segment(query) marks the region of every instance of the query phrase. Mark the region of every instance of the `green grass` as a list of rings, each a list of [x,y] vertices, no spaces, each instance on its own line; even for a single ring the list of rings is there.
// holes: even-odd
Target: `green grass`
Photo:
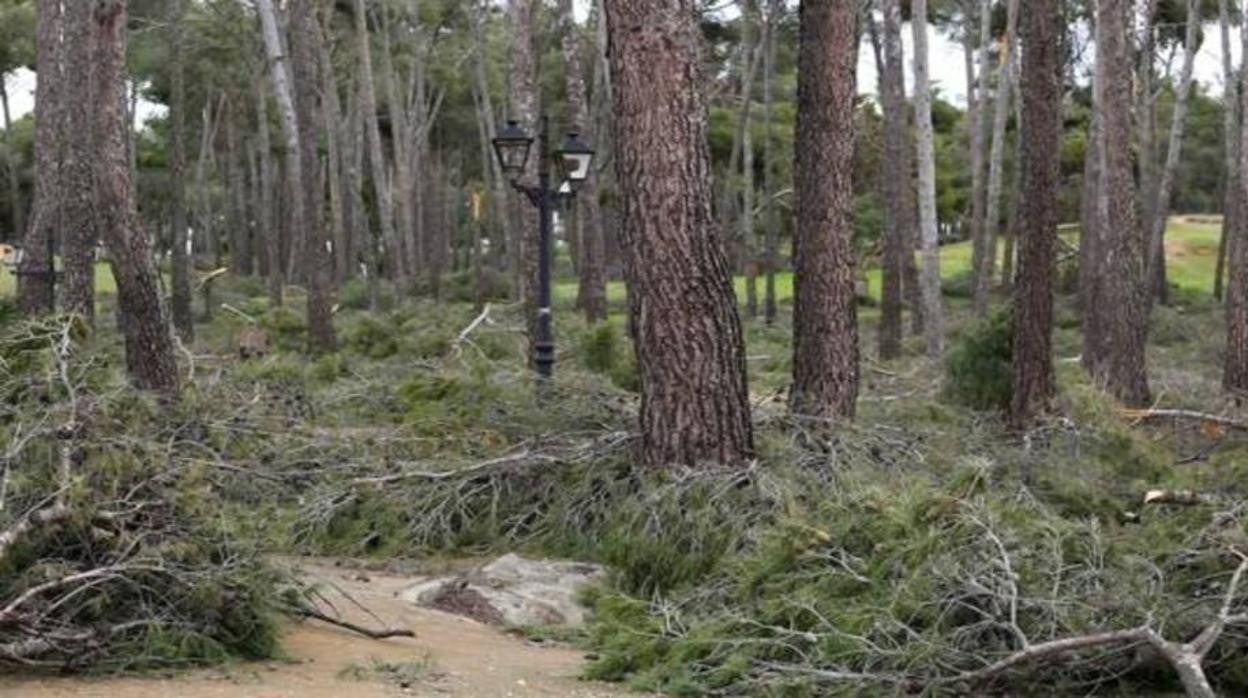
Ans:
[[[105,262],[98,262],[96,266],[95,282],[97,295],[114,295],[116,291],[116,285],[109,264]],[[6,266],[0,266],[0,297],[10,297],[16,294],[16,279],[11,268]]]

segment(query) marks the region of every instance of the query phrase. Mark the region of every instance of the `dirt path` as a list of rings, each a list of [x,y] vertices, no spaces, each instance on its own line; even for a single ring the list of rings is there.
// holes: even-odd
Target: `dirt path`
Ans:
[[[584,663],[583,653],[573,648],[537,646],[467,619],[412,606],[395,598],[395,593],[416,582],[420,577],[366,571],[317,563],[300,564],[310,579],[328,582],[326,592],[347,620],[375,628],[377,620],[328,587],[336,586],[393,627],[413,629],[418,637],[374,641],[312,621],[293,626],[283,641],[287,659],[159,678],[88,679],[56,678],[33,680],[0,678],[0,695],[28,698],[390,698],[398,696],[457,696],[477,698],[552,696],[572,698],[604,698],[629,695],[614,686],[589,683],[576,679]]]

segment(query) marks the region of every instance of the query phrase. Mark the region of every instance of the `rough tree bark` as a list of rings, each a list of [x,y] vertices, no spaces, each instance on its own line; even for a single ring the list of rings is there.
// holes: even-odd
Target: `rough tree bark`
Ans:
[[[325,189],[317,143],[329,130],[322,101],[320,65],[323,39],[311,0],[293,0],[290,5],[290,25],[298,141],[299,168],[298,191],[302,201],[304,227],[303,264],[308,286],[307,318],[311,351],[318,353],[333,352],[337,343],[333,320],[333,258],[325,224]]]
[[[377,13],[380,18],[378,32],[381,39],[377,60],[384,89],[391,136],[393,167],[391,171],[395,221],[399,245],[409,271],[408,286],[403,292],[414,293],[418,277],[426,263],[424,256],[421,212],[417,211],[416,199],[420,188],[415,179],[412,166],[414,145],[413,131],[404,108],[405,101],[400,91],[400,80],[391,55],[390,26],[387,9],[381,7]]]
[[[93,9],[90,3],[65,3],[65,56],[66,122],[64,160],[62,164],[62,254],[64,258],[64,278],[62,306],[66,312],[76,314],[90,322],[94,320],[94,254],[97,240],[94,179],[96,135],[92,132],[94,81],[94,24]]]
[[[940,360],[944,352],[944,322],[942,305],[938,231],[937,227],[934,134],[931,111],[931,92],[929,74],[927,0],[913,0],[911,21],[914,38],[914,59],[915,109],[918,168],[918,202],[922,259],[921,280],[922,309],[927,352],[933,360]]]
[[[65,96],[63,81],[64,44],[61,39],[64,19],[61,2],[57,0],[39,0],[37,7],[36,47],[38,71],[35,111],[36,132],[35,141],[35,200],[23,242],[26,255],[20,270],[22,274],[18,299],[20,311],[27,317],[53,312],[55,304],[53,278],[41,274],[49,268],[49,249],[61,222],[61,176],[64,138]]]
[[[170,69],[171,73],[170,132],[169,152],[170,160],[170,216],[172,228],[171,271],[171,307],[173,324],[184,342],[188,344],[194,340],[194,328],[187,220],[185,186],[187,156],[185,131],[187,102],[185,90],[184,57],[184,0],[171,0],[169,4],[169,30],[171,34]]]
[[[857,57],[856,4],[854,0],[807,0],[800,5],[800,26],[795,179],[797,226],[795,235],[794,380],[789,404],[794,413],[824,418],[853,417],[859,387],[859,369],[855,264],[853,245],[853,207],[854,123]]]
[[[268,107],[270,92],[267,78],[262,74],[256,79],[257,99],[257,147],[260,156],[261,216],[261,226],[264,236],[265,264],[267,271],[269,300],[274,307],[283,306],[285,281],[284,266],[281,262],[281,238],[276,210],[274,183],[277,174],[272,155],[271,128]]]
[[[613,95],[616,163],[624,218],[622,229],[642,390],[641,423],[643,461],[652,467],[713,461],[742,463],[753,454],[753,436],[747,387],[744,343],[723,242],[712,215],[707,120],[701,93],[694,0],[609,0],[605,3]]]
[[[127,0],[99,0],[95,6],[95,135],[97,140],[96,179],[99,228],[107,245],[118,290],[119,311],[126,320],[122,325],[128,374],[138,388],[175,398],[179,388],[173,336],[159,290],[159,281],[153,264],[151,242],[139,221],[131,179],[130,159],[126,149],[127,121],[123,106],[124,75],[127,43]]]
[[[1183,65],[1177,87],[1169,137],[1167,156],[1157,186],[1156,198],[1147,200],[1153,202],[1150,216],[1146,221],[1148,247],[1145,268],[1145,283],[1149,285],[1148,302],[1150,306],[1153,300],[1167,303],[1167,286],[1164,243],[1172,196],[1181,156],[1192,89],[1196,55],[1199,49],[1201,28],[1201,0],[1187,0],[1186,24]]]
[[[1226,305],[1227,333],[1223,372],[1223,389],[1241,399],[1248,394],[1248,239],[1248,215],[1242,215],[1248,212],[1248,177],[1242,176],[1248,169],[1248,147],[1243,147],[1243,143],[1248,141],[1248,118],[1241,118],[1239,136],[1241,140],[1239,169],[1241,173],[1237,195],[1241,215],[1237,216],[1235,238],[1229,245],[1229,250],[1233,252],[1229,264],[1230,271]],[[1240,115],[1248,115],[1248,69],[1241,75],[1240,90]],[[1248,31],[1241,31],[1243,49],[1248,49]]]
[[[508,4],[511,38],[511,62],[509,80],[510,118],[517,120],[523,129],[534,134],[538,128],[537,65],[534,50],[534,26],[537,0],[509,0]],[[526,198],[514,190],[509,193],[509,208],[515,233],[510,254],[518,297],[523,300],[529,341],[529,357],[534,356],[538,316],[536,285],[538,254],[538,226],[537,215]],[[538,160],[541,156],[535,144],[528,161],[524,179],[531,182],[536,180]]]
[[[903,279],[906,253],[914,255],[907,244],[908,229],[912,227],[913,215],[911,180],[906,152],[909,147],[909,123],[905,90],[904,50],[901,38],[902,20],[900,0],[883,0],[883,68],[880,79],[885,126],[884,147],[884,225],[882,284],[882,308],[878,339],[879,357],[883,360],[896,359],[901,353],[903,310]]]
[[[780,223],[775,200],[777,195],[775,150],[772,129],[774,117],[776,68],[776,28],[785,9],[783,0],[767,0],[763,26],[763,119],[765,126],[763,147],[764,171],[763,195],[764,199],[762,214],[765,228],[764,251],[765,264],[764,313],[765,321],[770,325],[775,323],[778,312],[776,281],[779,263],[779,229]]]
[[[575,220],[581,231],[578,298],[578,305],[585,314],[588,322],[593,323],[607,319],[607,307],[602,217],[598,199],[597,172],[591,171],[590,177],[582,186],[575,203]],[[587,92],[584,77],[585,73],[571,0],[559,0],[559,12],[563,24],[560,32],[567,75],[568,109],[570,123],[579,128],[585,142],[594,143],[595,128],[589,114]]]
[[[1021,128],[1024,140],[1019,163],[1023,180],[1021,208],[1022,229],[1018,280],[1015,287],[1012,424],[1015,428],[1025,429],[1045,410],[1056,392],[1052,351],[1053,307],[1060,166],[1058,145],[1061,131],[1061,90],[1059,78],[1062,54],[1060,4],[1058,0],[1028,0],[1023,9],[1023,53],[1021,95],[1024,102]]]
[[[1146,372],[1145,345],[1147,336],[1146,289],[1143,284],[1143,259],[1137,224],[1131,146],[1131,68],[1125,0],[1099,0],[1097,20],[1097,83],[1103,156],[1100,198],[1106,207],[1105,220],[1114,222],[1102,228],[1097,247],[1095,275],[1099,289],[1095,303],[1086,308],[1090,322],[1100,325],[1101,341],[1095,342],[1090,360],[1093,377],[1104,385],[1110,393],[1129,406],[1140,406],[1149,402],[1150,395]]]
[[[989,0],[970,0],[964,3],[967,7],[966,27],[968,97],[968,118],[970,159],[972,171],[971,206],[972,269],[974,282],[977,289],[985,264],[984,260],[987,245],[985,164],[986,136],[984,124],[988,116],[989,99],[988,78],[990,72],[992,35],[992,12],[993,2]],[[971,52],[971,24],[975,19],[979,20],[978,52],[975,58],[979,64],[976,71]]]
[[[985,225],[983,232],[984,249],[980,259],[981,267],[975,271],[976,284],[974,296],[974,307],[977,315],[983,316],[987,310],[996,268],[998,230],[1000,226],[1001,195],[1004,176],[1004,155],[1006,147],[1006,129],[1009,115],[1013,73],[1012,65],[1016,43],[1019,0],[1009,0],[1007,4],[1007,25],[1003,48],[998,65],[989,162]]]
[[[1081,229],[1079,245],[1079,298],[1082,326],[1082,363],[1085,369],[1092,371],[1094,358],[1100,355],[1103,329],[1097,322],[1095,307],[1100,303],[1099,254],[1100,241],[1103,234],[1108,209],[1102,193],[1105,144],[1102,131],[1100,99],[1100,70],[1094,70],[1092,77],[1092,112],[1085,155],[1081,200]],[[1096,39],[1100,33],[1093,12],[1092,19],[1092,39]]]

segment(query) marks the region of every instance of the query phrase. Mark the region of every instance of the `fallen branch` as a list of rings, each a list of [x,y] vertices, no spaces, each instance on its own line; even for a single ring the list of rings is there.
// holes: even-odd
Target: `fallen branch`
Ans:
[[[415,633],[407,629],[389,629],[375,630],[333,617],[311,608],[304,606],[288,607],[287,611],[293,615],[316,620],[350,631],[375,640],[386,639],[394,637],[415,637]]]
[[[1151,490],[1145,494],[1143,501],[1144,505],[1173,505],[1188,506],[1211,505],[1221,503],[1219,498],[1208,494],[1185,490]]]
[[[1190,410],[1168,409],[1122,409],[1121,413],[1123,417],[1135,423],[1160,419],[1175,419],[1194,420],[1213,423],[1223,427],[1248,431],[1248,423],[1222,416]]]
[[[362,477],[351,480],[352,485],[384,484],[414,479],[438,481],[475,476],[482,472],[498,467],[531,461],[530,463],[550,463],[559,461],[554,457],[532,453],[527,450],[520,453],[489,460],[464,468],[442,471],[411,470],[384,476]]]

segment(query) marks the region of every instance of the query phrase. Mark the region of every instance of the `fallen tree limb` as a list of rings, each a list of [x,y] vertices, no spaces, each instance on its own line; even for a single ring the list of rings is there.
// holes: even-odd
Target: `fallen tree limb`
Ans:
[[[303,618],[314,619],[361,635],[376,640],[397,637],[415,637],[415,633],[407,629],[389,629],[375,630],[333,617],[311,608],[304,606],[288,607],[287,611],[293,615]]]
[[[448,480],[478,475],[483,472],[499,467],[521,463],[528,461],[545,463],[558,462],[556,458],[550,456],[532,453],[527,450],[520,453],[488,460],[465,468],[443,471],[410,470],[389,475],[357,478],[350,481],[354,485],[385,484],[407,480],[420,479],[435,481]]]
[[[1248,431],[1248,423],[1219,415],[1189,410],[1173,409],[1122,409],[1121,413],[1123,417],[1134,422],[1139,422],[1160,419],[1172,419],[1193,420],[1213,423],[1225,427],[1239,430]]]

